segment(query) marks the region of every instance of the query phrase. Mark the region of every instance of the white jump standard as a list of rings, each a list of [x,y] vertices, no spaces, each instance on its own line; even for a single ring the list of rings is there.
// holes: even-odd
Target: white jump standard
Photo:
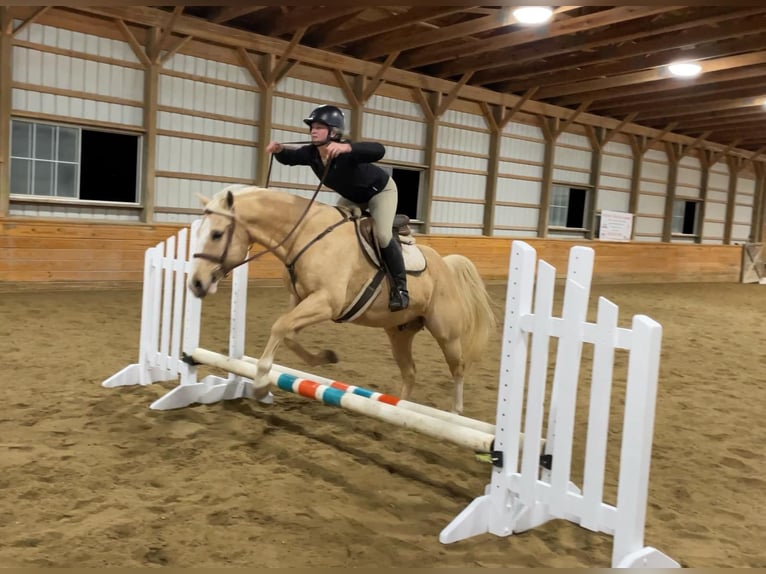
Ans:
[[[273,388],[293,392],[444,440],[478,452],[490,452],[493,460],[491,479],[484,492],[443,529],[438,539],[446,545],[484,533],[506,536],[528,530],[551,519],[566,519],[590,530],[613,535],[612,567],[678,568],[678,563],[659,551],[643,543],[662,329],[658,323],[643,315],[634,316],[630,329],[617,327],[618,307],[600,297],[596,323],[586,321],[594,254],[590,247],[575,247],[570,251],[562,317],[552,316],[555,269],[544,261],[537,262],[535,250],[526,243],[514,240],[510,255],[496,419],[494,425],[274,364],[268,376]],[[252,377],[258,361],[245,355],[244,320],[246,316],[247,264],[233,271],[229,356],[200,348],[201,301],[187,293],[186,283],[199,220],[191,228],[146,251],[139,360],[102,382],[105,387],[180,380],[176,387],[150,405],[152,409],[162,410],[254,396]],[[629,359],[616,506],[602,501],[614,354],[617,348],[629,351]],[[594,345],[582,491],[570,481],[575,407],[583,344]],[[543,429],[550,338],[559,339],[548,413],[548,429]],[[197,381],[198,363],[229,371],[227,378],[211,375]],[[273,403],[271,392],[261,401]]]

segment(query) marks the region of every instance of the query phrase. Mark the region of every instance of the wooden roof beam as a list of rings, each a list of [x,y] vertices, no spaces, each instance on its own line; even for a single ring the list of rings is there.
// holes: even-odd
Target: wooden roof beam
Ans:
[[[432,32],[418,34],[406,33],[394,35],[389,33],[411,26],[419,22],[449,15],[465,10],[463,6],[435,7],[423,6],[425,7],[410,6],[408,11],[384,19],[371,22],[367,22],[341,30],[335,30],[316,40],[318,47],[324,49],[341,44],[345,45],[371,37],[385,35],[387,47],[392,46],[391,48],[379,53],[364,57],[369,59],[395,51],[402,51],[408,48],[406,44],[407,40],[412,38],[427,36]],[[360,47],[359,51],[364,52],[368,47],[376,45],[374,40]],[[399,42],[390,42],[391,38],[399,39]]]
[[[541,99],[557,98],[563,96],[581,93],[589,93],[637,84],[666,80],[672,77],[665,67],[656,69],[617,75],[602,79],[588,80],[560,86],[550,86],[539,91],[537,96]],[[699,62],[702,68],[702,74],[761,64],[766,64],[766,50],[757,52],[704,60]]]
[[[661,92],[678,90],[677,79],[664,79],[659,81],[647,80],[643,83],[636,83],[625,86],[596,90],[554,99],[557,105],[572,105],[587,97],[596,100],[613,99],[621,100],[644,94],[656,94],[659,99]],[[751,78],[762,78],[766,66],[746,66],[739,69],[726,70],[708,74],[686,81],[684,85],[690,88],[728,81],[741,80]],[[766,57],[766,51],[763,51],[764,57]]]
[[[268,26],[257,26],[253,29],[259,30],[272,36],[277,36],[286,33],[292,33],[303,28],[308,28],[314,25],[320,24],[339,17],[348,16],[359,11],[359,5],[354,5],[350,6],[346,5],[337,6],[327,5],[328,6],[297,7],[278,18]]]
[[[536,76],[515,82],[505,82],[500,89],[504,91],[516,92],[534,85],[548,87],[621,74],[628,70],[646,70],[654,68],[663,69],[666,64],[677,59],[688,57],[689,50],[683,49],[667,50],[642,55],[628,59],[622,58],[616,59],[617,54],[613,54],[613,61],[599,66],[573,66],[567,71],[561,71],[542,77]],[[766,49],[766,35],[759,35],[752,38],[745,39],[739,38],[729,41],[706,46],[698,46],[694,51],[694,55],[697,60],[720,57],[733,54],[740,54],[747,51]]]
[[[366,59],[379,56],[395,49],[405,51],[441,42],[452,41],[479,33],[503,27],[512,24],[514,20],[508,21],[507,9],[503,8],[497,10],[491,15],[437,28],[430,31],[418,34],[409,34],[405,33],[377,38],[360,47],[355,53],[360,57]]]
[[[214,23],[221,24],[258,11],[268,7],[266,6],[238,5],[231,6],[223,6],[219,8],[215,14],[210,17],[210,20]]]
[[[538,28],[525,28],[491,38],[476,40],[469,49],[464,46],[442,45],[422,49],[404,59],[401,64],[406,70],[448,60],[444,65],[435,67],[433,71],[436,75],[448,74],[453,75],[469,70],[476,71],[489,68],[503,66],[507,60],[488,57],[484,54],[538,41],[541,36]],[[563,20],[554,20],[547,27],[545,35],[546,39],[573,34],[615,24],[623,24],[628,21],[679,9],[681,7],[633,6],[622,6],[583,16],[578,16]]]
[[[549,74],[565,73],[571,69],[589,67],[634,57],[676,50],[693,44],[703,49],[705,44],[732,38],[732,43],[750,41],[741,37],[766,31],[766,16],[761,8],[736,11],[719,7],[710,15],[709,8],[701,8],[699,17],[688,17],[668,27],[666,23],[658,22],[660,30],[652,29],[652,35],[646,39],[647,34],[637,37],[630,37],[629,30],[625,42],[615,37],[609,45],[588,46],[592,48],[579,52],[574,48],[568,52],[547,53],[552,43],[540,43],[537,58],[530,58],[525,49],[512,53],[513,64],[482,71],[475,75],[474,82],[479,85],[495,84],[506,80],[496,88],[505,91],[516,91],[514,87],[536,78],[541,80]],[[710,26],[735,18],[749,18],[736,27],[726,26]],[[539,58],[549,58],[544,67],[539,65]],[[585,38],[585,43],[590,44],[594,38]]]

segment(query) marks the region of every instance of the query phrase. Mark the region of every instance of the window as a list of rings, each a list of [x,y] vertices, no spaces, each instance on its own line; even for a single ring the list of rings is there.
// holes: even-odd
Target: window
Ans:
[[[586,227],[585,222],[585,218],[588,194],[588,190],[584,188],[577,188],[561,185],[553,185],[552,190],[551,202],[549,209],[549,226],[554,227],[571,228],[582,229]]]
[[[696,231],[697,208],[698,202],[687,200],[675,200],[673,205],[672,226],[672,233],[688,235],[695,235]]]
[[[419,220],[419,194],[421,182],[421,171],[419,170],[400,168],[392,168],[392,177],[397,185],[399,200],[398,198],[397,213],[405,214],[412,220]]]
[[[138,136],[67,126],[12,120],[10,177],[12,194],[46,197],[137,203],[138,157]]]

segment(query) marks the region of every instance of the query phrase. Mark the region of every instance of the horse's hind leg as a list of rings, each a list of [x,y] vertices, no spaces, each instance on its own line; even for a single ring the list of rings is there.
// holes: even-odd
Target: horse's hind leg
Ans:
[[[453,403],[453,413],[462,414],[463,408],[463,390],[465,363],[463,359],[461,339],[460,334],[443,324],[443,321],[435,321],[431,320],[426,322],[426,327],[437,342],[444,356],[453,379],[453,388],[454,392]]]
[[[399,367],[402,379],[402,388],[399,397],[406,400],[410,397],[415,381],[416,370],[412,354],[412,344],[417,331],[408,329],[400,330],[397,328],[390,328],[385,330],[390,341],[393,357]]]

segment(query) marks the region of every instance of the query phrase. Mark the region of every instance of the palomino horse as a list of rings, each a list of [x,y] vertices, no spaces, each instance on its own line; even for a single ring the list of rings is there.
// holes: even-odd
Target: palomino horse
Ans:
[[[254,387],[268,390],[268,376],[277,350],[282,342],[310,366],[338,361],[335,352],[327,350],[315,354],[305,349],[294,339],[300,330],[323,321],[336,320],[355,300],[377,270],[359,248],[354,224],[335,207],[316,202],[309,206],[308,200],[291,194],[257,187],[225,188],[210,200],[200,197],[206,209],[197,240],[197,249],[187,285],[194,295],[201,298],[215,291],[220,280],[247,258],[250,247],[255,244],[268,248],[286,265],[285,281],[290,294],[289,309],[272,325],[270,337],[259,360]],[[410,307],[392,313],[388,308],[388,287],[386,283],[366,310],[349,321],[358,325],[383,328],[389,338],[393,354],[403,380],[400,396],[406,400],[411,394],[416,377],[411,345],[416,334],[424,326],[439,344],[448,364],[454,384],[453,412],[462,413],[464,370],[480,356],[496,324],[491,300],[473,263],[462,255],[453,254],[442,257],[429,246],[415,245],[425,256],[426,267],[422,272],[408,276]]]

